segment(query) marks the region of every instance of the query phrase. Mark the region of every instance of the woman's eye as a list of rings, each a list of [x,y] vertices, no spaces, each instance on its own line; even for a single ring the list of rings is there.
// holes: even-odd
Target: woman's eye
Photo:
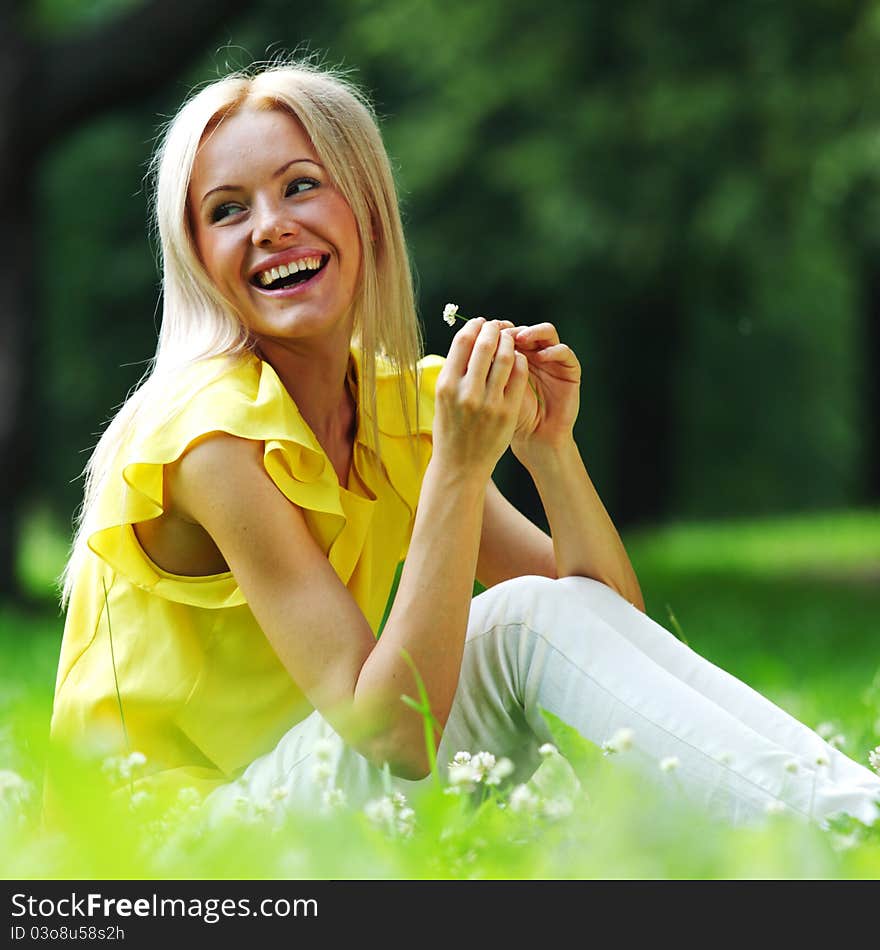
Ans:
[[[242,206],[236,203],[226,202],[216,207],[211,213],[211,222],[217,222],[241,209]]]
[[[294,180],[288,185],[287,194],[299,194],[319,186],[320,183],[316,179],[303,177]]]

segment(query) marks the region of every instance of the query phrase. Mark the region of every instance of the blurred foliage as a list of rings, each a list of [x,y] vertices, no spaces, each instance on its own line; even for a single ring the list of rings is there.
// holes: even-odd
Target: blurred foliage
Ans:
[[[868,377],[877,371],[865,344],[866,294],[880,242],[880,73],[880,4],[863,0],[749,0],[732,6],[685,0],[662,4],[551,0],[537,8],[520,0],[333,0],[295,14],[281,0],[258,0],[223,45],[138,111],[114,114],[73,134],[48,160],[40,183],[40,225],[54,262],[41,291],[40,364],[45,378],[37,411],[45,436],[36,492],[51,496],[56,512],[68,516],[79,499],[78,474],[98,426],[137,380],[153,350],[158,278],[146,237],[147,197],[140,182],[160,118],[173,114],[190,86],[242,65],[297,48],[346,67],[375,98],[399,179],[429,350],[445,352],[450,334],[439,318],[444,303],[518,322],[555,321],[582,361],[585,376],[578,436],[592,477],[613,516],[620,521],[802,510],[856,504],[877,490],[867,483]],[[75,6],[87,20],[122,4],[43,0],[36,8],[45,20],[72,25]],[[510,497],[534,513],[535,495],[508,458],[498,474]]]

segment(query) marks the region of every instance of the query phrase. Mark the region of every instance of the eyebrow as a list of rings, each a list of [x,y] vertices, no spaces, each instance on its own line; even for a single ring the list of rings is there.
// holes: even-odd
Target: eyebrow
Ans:
[[[323,169],[325,168],[321,163],[308,158],[295,158],[283,165],[272,174],[273,179],[277,178],[283,174],[290,166],[299,163],[309,163]],[[216,187],[206,192],[201,201],[202,206],[209,196],[220,191],[231,191],[242,190],[242,186],[225,184]]]

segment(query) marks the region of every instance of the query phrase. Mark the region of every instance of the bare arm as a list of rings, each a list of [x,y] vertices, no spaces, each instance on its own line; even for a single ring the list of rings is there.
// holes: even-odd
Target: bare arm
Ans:
[[[513,451],[529,472],[539,492],[550,527],[552,539],[521,514],[491,484],[487,496],[478,570],[480,581],[488,586],[509,578],[529,574],[559,577],[573,575],[595,578],[615,590],[642,611],[644,604],[638,581],[618,533],[590,479],[571,431],[579,409],[580,365],[569,348],[559,342],[554,326],[542,323],[534,327],[506,328],[529,358],[533,383],[541,396],[540,403],[530,389],[525,392],[523,417],[512,442]]]
[[[263,469],[261,445],[221,434],[195,445],[176,466],[170,486],[179,508],[208,531],[231,568],[256,618],[292,678],[343,739],[377,764],[387,761],[395,772],[410,778],[426,774],[427,760],[420,717],[399,700],[402,693],[416,695],[416,684],[400,650],[409,652],[426,686],[435,717],[445,725],[457,685],[481,531],[485,490],[493,466],[508,444],[516,422],[527,375],[525,358],[514,353],[512,340],[502,340],[499,325],[478,323],[459,331],[437,384],[433,457],[426,472],[407,560],[392,610],[380,640],[375,641],[366,619],[310,534],[301,510],[285,499]]]

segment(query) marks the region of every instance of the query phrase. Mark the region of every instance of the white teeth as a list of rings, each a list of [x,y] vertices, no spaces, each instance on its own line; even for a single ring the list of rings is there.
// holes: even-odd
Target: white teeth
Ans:
[[[287,263],[258,274],[258,279],[263,286],[267,286],[277,279],[295,274],[300,271],[307,270],[319,270],[321,263],[322,257],[310,257]]]

